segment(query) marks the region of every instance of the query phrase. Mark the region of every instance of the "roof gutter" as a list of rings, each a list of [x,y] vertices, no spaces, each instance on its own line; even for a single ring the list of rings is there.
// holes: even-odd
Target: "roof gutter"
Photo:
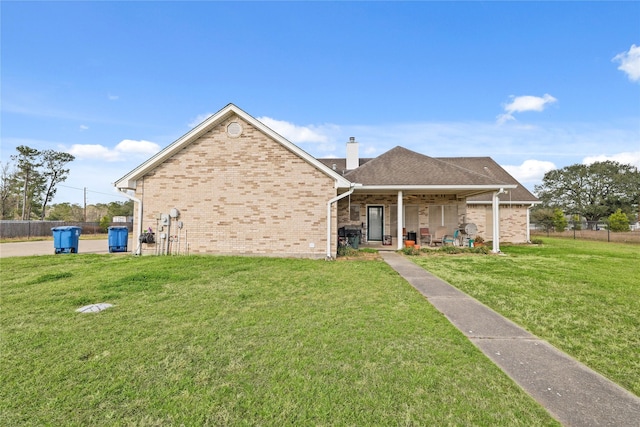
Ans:
[[[332,260],[333,258],[331,251],[331,234],[332,236],[331,227],[331,205],[339,200],[351,195],[354,191],[356,186],[360,186],[362,184],[357,184],[353,183],[348,191],[335,197],[331,199],[327,202],[327,233],[326,260]]]
[[[138,204],[138,211],[136,223],[136,233],[135,238],[138,242],[135,252],[134,250],[134,255],[141,255],[141,246],[140,237],[142,234],[142,211],[143,213],[142,204],[142,200],[131,195],[127,193],[127,188],[118,188],[119,191],[126,197]]]
[[[468,185],[464,186],[456,185],[360,185],[358,189],[363,191],[368,190],[406,191],[415,190],[428,190],[432,191],[441,190],[439,191],[482,190],[483,192],[492,191],[490,190],[497,191],[505,189],[514,189],[518,187],[516,184],[503,184],[499,185]]]

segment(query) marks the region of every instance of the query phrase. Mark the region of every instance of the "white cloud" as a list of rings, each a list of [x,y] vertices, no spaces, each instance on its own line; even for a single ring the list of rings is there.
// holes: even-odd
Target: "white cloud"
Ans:
[[[125,139],[116,145],[115,151],[124,154],[137,154],[146,156],[150,156],[160,151],[160,146],[157,144],[149,141],[143,140],[131,140]]]
[[[68,152],[79,159],[100,159],[110,162],[123,161],[127,161],[133,158],[146,158],[156,153],[160,150],[160,145],[149,141],[139,140],[140,141],[124,139],[112,149],[99,144],[74,144]]]
[[[623,52],[615,56],[612,61],[621,63],[618,69],[626,73],[631,81],[640,81],[640,47],[633,44],[627,52]]]
[[[524,161],[521,165],[516,166],[510,165],[503,165],[501,166],[522,184],[529,183],[536,183],[541,181],[545,173],[551,170],[557,169],[556,165],[552,162],[548,161],[534,160],[529,159]]]
[[[205,113],[197,116],[192,119],[187,125],[191,128],[195,127],[200,124],[214,113]]]
[[[257,119],[273,130],[292,142],[297,143],[306,143],[310,142],[319,143],[324,143],[328,142],[328,137],[323,131],[321,127],[311,126],[298,126],[290,122],[278,120],[267,117],[259,117]]]
[[[588,156],[583,159],[582,163],[588,165],[597,162],[610,161],[614,161],[618,162],[622,164],[630,164],[639,168],[640,168],[640,150],[635,152],[623,152],[611,155],[606,155]]]
[[[510,120],[515,120],[514,113],[518,113],[530,111],[543,111],[546,106],[557,101],[557,99],[549,94],[546,94],[541,97],[533,96],[520,96],[516,97],[511,95],[512,101],[504,106],[505,113],[501,114],[497,116],[497,123],[502,124]]]
[[[119,96],[110,94],[107,95],[108,100],[113,101],[118,100],[119,98]]]
[[[89,126],[85,125],[80,125],[80,127],[79,127],[81,131],[84,131],[89,129]]]
[[[110,151],[107,147],[99,144],[73,144],[71,148],[68,152],[74,156],[79,159],[103,159],[109,161],[115,160],[114,155],[115,153]]]

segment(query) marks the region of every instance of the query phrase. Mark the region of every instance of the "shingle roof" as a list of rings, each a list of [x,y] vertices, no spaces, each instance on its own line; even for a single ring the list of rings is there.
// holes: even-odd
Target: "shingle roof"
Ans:
[[[498,177],[476,172],[453,163],[434,158],[398,146],[365,163],[358,168],[348,172],[344,175],[348,180],[365,185],[416,185],[420,186],[457,185],[463,186],[468,185],[494,185],[509,184],[505,180]]]
[[[344,175],[349,171],[346,168],[346,158],[318,158],[318,160],[327,166],[335,170],[335,171]],[[361,166],[373,158],[359,158],[359,166]]]
[[[523,186],[510,174],[490,157],[451,157],[449,158],[438,158],[439,160],[447,162],[472,171],[494,177],[502,181],[512,184],[518,184],[517,188],[509,190],[508,194],[501,194],[499,197],[502,202],[508,201],[519,202],[537,202],[538,200],[527,188]],[[470,202],[491,202],[491,193],[470,197],[466,200]]]
[[[499,196],[502,202],[507,201],[533,203],[539,201],[536,197],[490,157],[443,157],[433,158],[401,147],[397,147],[376,158],[360,158],[360,168],[350,171],[346,171],[346,158],[323,158],[318,160],[342,174],[351,181],[369,185],[463,185],[473,184],[477,185],[502,183],[507,184],[515,184],[518,188],[512,188],[506,193]],[[490,192],[474,196],[469,196],[467,201],[473,203],[491,202],[492,196]],[[417,174],[416,171],[425,171]]]

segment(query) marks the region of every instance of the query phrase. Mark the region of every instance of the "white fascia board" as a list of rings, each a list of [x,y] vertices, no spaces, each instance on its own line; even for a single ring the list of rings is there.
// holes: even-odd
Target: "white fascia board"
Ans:
[[[124,180],[126,179],[121,179],[116,182],[112,184],[119,189],[128,189],[135,190],[137,185],[137,181],[133,180],[134,181]]]
[[[499,204],[502,205],[529,205],[533,206],[542,203],[542,201],[527,201],[507,200],[501,200]],[[477,205],[490,205],[493,203],[490,201],[467,201],[468,204]]]
[[[498,191],[501,189],[510,189],[517,188],[517,184],[505,184],[501,185],[469,185],[465,186],[453,185],[363,185],[357,188],[357,192],[374,191],[430,191],[434,192],[439,191],[447,192],[464,191],[477,191],[481,192]]]

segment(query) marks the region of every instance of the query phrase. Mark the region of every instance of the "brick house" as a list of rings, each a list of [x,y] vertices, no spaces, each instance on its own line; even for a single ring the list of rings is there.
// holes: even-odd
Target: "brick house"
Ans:
[[[154,233],[154,243],[141,243],[135,252],[152,254],[183,253],[238,254],[322,258],[336,256],[339,230],[347,227],[361,229],[363,244],[375,245],[395,236],[393,247],[401,248],[406,233],[428,227],[446,226],[452,233],[461,223],[478,222],[478,231],[494,241],[494,250],[499,250],[500,236],[512,242],[525,242],[528,238],[528,210],[537,200],[489,157],[436,159],[399,147],[393,149],[374,159],[358,159],[358,143],[352,138],[347,144],[347,157],[343,159],[316,159],[233,104],[229,104],[183,136],[115,182],[116,188],[135,201],[134,235],[139,236],[150,227]],[[503,213],[506,195],[524,194]]]

